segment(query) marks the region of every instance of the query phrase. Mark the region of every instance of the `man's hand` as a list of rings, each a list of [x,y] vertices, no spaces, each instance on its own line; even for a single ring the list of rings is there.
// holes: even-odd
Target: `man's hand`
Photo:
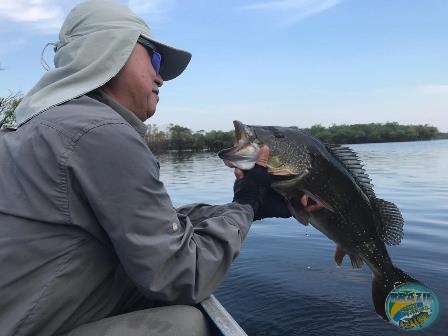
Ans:
[[[264,145],[260,148],[260,149],[257,156],[256,165],[258,165],[266,169],[269,156],[270,151],[268,146]],[[236,168],[234,171],[235,177],[236,175],[237,180],[240,179],[244,178],[245,175],[242,169]]]
[[[234,201],[241,204],[250,204],[254,211],[254,220],[270,217],[290,218],[291,214],[283,198],[270,187],[271,179],[266,168],[269,156],[269,148],[265,145],[260,148],[255,167],[248,171],[243,171],[237,168],[235,172],[236,179],[234,187]]]

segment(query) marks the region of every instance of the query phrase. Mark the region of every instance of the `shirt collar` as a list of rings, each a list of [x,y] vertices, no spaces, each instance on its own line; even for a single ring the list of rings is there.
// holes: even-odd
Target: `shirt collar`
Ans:
[[[88,94],[90,97],[99,101],[107,105],[115,111],[121,116],[139,133],[143,139],[147,131],[147,126],[133,113],[106,94],[100,89],[97,89]]]

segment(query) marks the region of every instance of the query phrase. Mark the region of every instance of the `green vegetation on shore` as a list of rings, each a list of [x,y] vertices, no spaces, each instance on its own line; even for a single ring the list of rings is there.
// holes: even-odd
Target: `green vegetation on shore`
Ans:
[[[145,139],[152,151],[159,153],[170,150],[192,150],[197,151],[201,150],[214,151],[214,152],[227,147],[231,147],[235,140],[234,131],[212,131],[208,132],[202,131],[194,132],[188,128],[177,125],[171,125],[164,131],[159,129],[157,125],[153,124],[148,125],[148,130]]]
[[[12,92],[6,97],[0,97],[0,126],[4,125],[5,126],[11,125],[14,124],[15,118],[14,120],[14,115],[13,113],[15,109],[19,104],[23,97],[23,96],[20,92],[12,93]]]
[[[302,131],[307,132],[319,138],[325,142],[339,144],[391,142],[410,141],[427,140],[444,138],[443,133],[439,133],[438,128],[428,125],[401,125],[395,122],[382,124],[378,123],[346,125],[335,125],[328,127],[324,127],[320,125],[315,125]],[[203,131],[195,132],[188,128],[177,125],[171,125],[164,131],[159,129],[157,125],[153,124],[148,126],[148,132],[146,136],[146,140],[151,148],[154,152],[163,152],[169,150],[200,150],[217,151],[221,149],[233,146],[234,140],[234,131],[213,131],[207,132]],[[299,128],[292,126],[295,130]]]
[[[436,127],[428,125],[401,125],[396,122],[390,122],[385,124],[379,123],[344,125],[334,125],[327,127],[317,125],[301,130],[311,134],[319,138],[325,142],[339,144],[367,143],[412,141],[438,139],[448,139],[448,133],[440,133]],[[198,151],[203,150],[216,152],[224,148],[231,147],[234,142],[234,131],[212,131],[206,132],[202,130],[196,132],[182,126],[172,124],[162,130],[155,124],[150,124],[145,139],[153,151],[158,153],[170,150],[189,150]],[[7,98],[0,97],[0,124],[8,125],[14,122],[14,118],[13,112],[22,98],[22,94],[18,93],[11,93]],[[295,126],[290,126],[296,129],[300,129]]]
[[[401,125],[396,122],[390,122],[385,124],[379,123],[344,125],[333,125],[327,128],[320,125],[315,125],[308,129],[303,130],[308,132],[328,143],[345,144],[371,143],[386,142],[396,142],[426,140],[435,139],[439,132],[437,128],[429,125]]]
[[[446,133],[438,133],[435,138],[436,139],[448,139],[448,132]]]

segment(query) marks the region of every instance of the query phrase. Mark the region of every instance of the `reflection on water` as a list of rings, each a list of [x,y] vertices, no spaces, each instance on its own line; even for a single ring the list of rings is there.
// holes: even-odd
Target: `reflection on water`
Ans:
[[[216,154],[206,153],[197,153],[189,152],[180,156],[175,153],[171,153],[158,156],[161,166],[161,178],[166,186],[175,206],[179,206],[188,203],[192,203],[199,202],[211,204],[220,204],[230,202],[233,196],[232,187],[234,178],[233,171],[225,167]]]
[[[335,266],[333,259],[335,245],[311,226],[306,228],[292,219],[267,219],[253,224],[242,251],[216,295],[247,332],[251,335],[403,335],[403,331],[377,317],[374,311],[370,296],[371,271],[365,267],[360,270],[352,270],[348,259],[341,268]],[[448,140],[420,142],[355,145],[351,146],[365,163],[365,167],[371,178],[378,196],[396,203],[402,211],[405,222],[405,236],[400,246],[388,248],[395,264],[432,288],[438,296],[442,312],[436,324],[425,330],[419,331],[419,335],[446,335],[448,328],[447,316],[448,300],[448,142]],[[170,154],[159,157],[162,168],[162,179],[165,183],[175,205],[197,202],[220,204],[229,202],[232,198],[233,171],[223,165],[218,156],[207,153],[187,153],[180,157]]]

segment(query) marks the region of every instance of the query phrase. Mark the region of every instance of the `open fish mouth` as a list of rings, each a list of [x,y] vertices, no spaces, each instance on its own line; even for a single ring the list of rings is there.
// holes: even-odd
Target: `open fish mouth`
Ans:
[[[236,140],[234,146],[234,147],[247,145],[245,144],[249,143],[252,143],[257,141],[256,133],[252,127],[244,124],[241,122],[236,120],[234,121],[233,121],[235,132],[235,136]]]
[[[271,137],[267,134],[274,133],[274,138],[282,138],[283,134],[274,127],[255,126],[247,125],[235,120],[233,123],[235,130],[235,143],[233,147],[221,150],[218,155],[228,167],[237,168],[244,170],[249,170],[254,167],[260,147],[264,144],[268,145],[271,150],[267,164],[268,173],[271,175],[285,177],[298,175],[300,172],[288,163],[284,163],[281,157],[281,153],[277,153],[269,146]]]
[[[254,138],[254,133],[250,127],[244,124],[239,121],[235,120],[233,122],[235,130],[236,141],[235,145],[237,145],[240,141],[244,140],[249,141],[250,138]]]
[[[228,167],[246,170],[252,169],[255,164],[258,152],[260,148],[255,133],[252,128],[238,121],[234,121],[235,135],[235,143],[233,147],[221,150],[218,155]]]

